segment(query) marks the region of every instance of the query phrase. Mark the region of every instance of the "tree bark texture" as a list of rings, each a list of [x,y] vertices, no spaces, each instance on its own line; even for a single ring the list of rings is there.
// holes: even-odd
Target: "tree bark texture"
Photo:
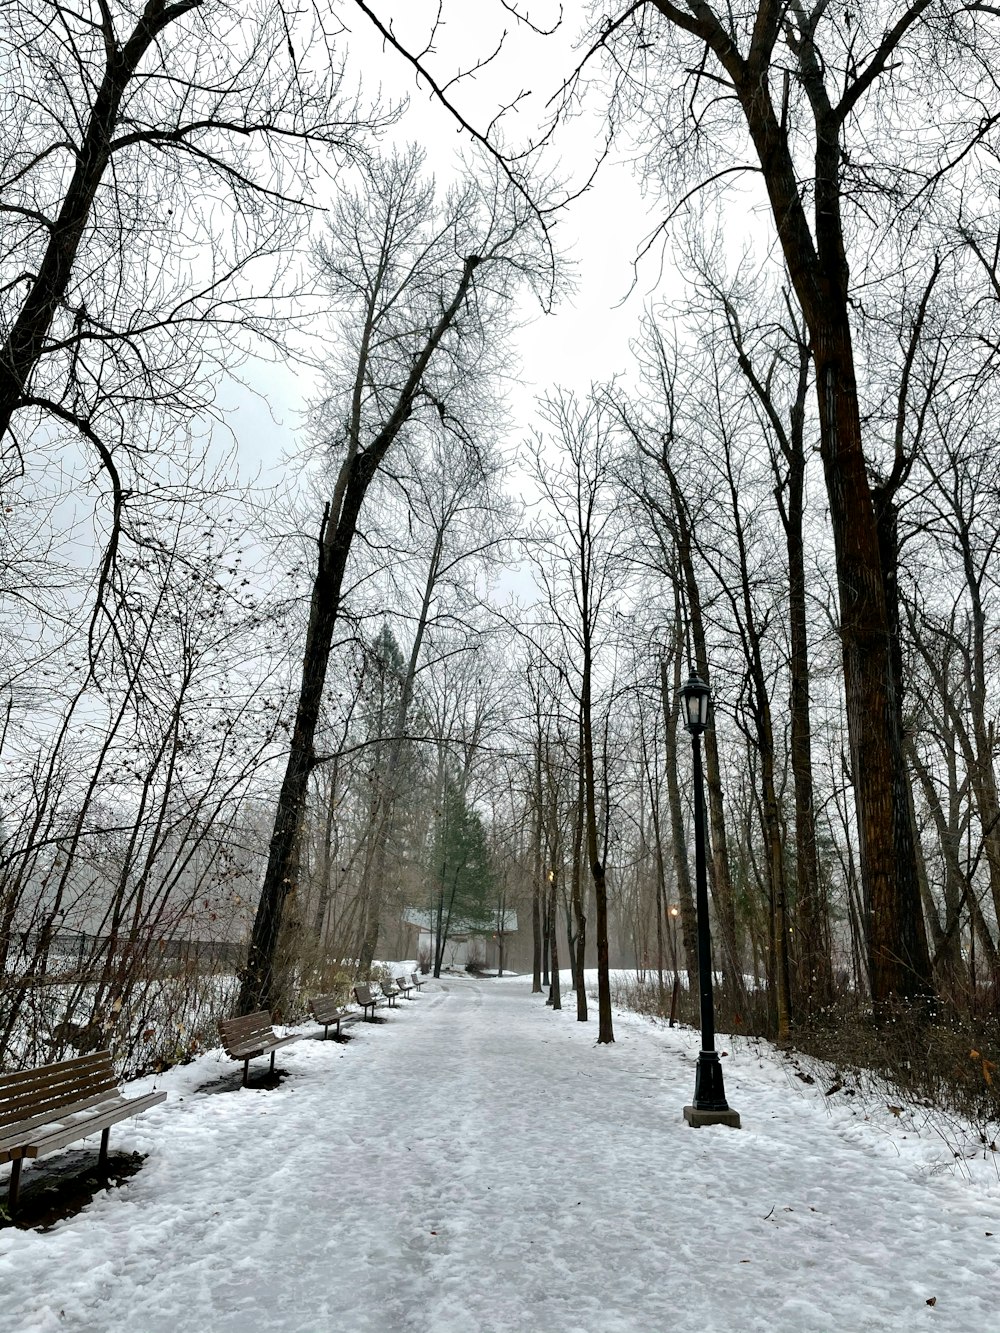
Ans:
[[[821,449],[836,556],[847,717],[869,942],[872,995],[876,1005],[895,997],[925,997],[931,990],[930,962],[924,929],[909,804],[899,778],[904,773],[892,641],[873,500],[866,470],[848,302],[849,279],[841,210],[841,126],[863,91],[856,84],[836,108],[829,102],[824,64],[806,32],[796,52],[799,78],[809,100],[815,124],[814,165],[812,177],[815,238],[810,230],[784,124],[771,101],[769,74],[779,31],[778,6],[761,5],[749,55],[744,59],[714,15],[703,21],[704,36],[732,80],[758,156],[782,252],[811,339],[815,368]],[[913,16],[926,5],[912,6]]]

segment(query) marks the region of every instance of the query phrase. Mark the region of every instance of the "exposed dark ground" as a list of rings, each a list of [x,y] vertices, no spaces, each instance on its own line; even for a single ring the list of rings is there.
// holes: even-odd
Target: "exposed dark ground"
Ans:
[[[25,1164],[17,1208],[12,1219],[7,1216],[5,1204],[0,1209],[0,1227],[46,1230],[62,1219],[73,1216],[87,1206],[102,1189],[116,1187],[141,1169],[145,1156],[138,1153],[109,1153],[107,1171],[100,1169],[96,1150],[65,1151],[55,1157]]]

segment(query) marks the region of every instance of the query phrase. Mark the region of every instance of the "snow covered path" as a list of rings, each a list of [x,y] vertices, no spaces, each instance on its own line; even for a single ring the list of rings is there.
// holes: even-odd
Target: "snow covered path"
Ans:
[[[3,1327],[14,1333],[453,1333],[756,1333],[822,1333],[928,1329],[988,1333],[1000,1330],[1000,1185],[992,1167],[973,1180],[935,1165],[952,1154],[889,1116],[885,1128],[790,1082],[776,1057],[743,1045],[724,1061],[729,1099],[743,1116],[743,1130],[689,1129],[680,1114],[691,1095],[698,1036],[617,1016],[615,1046],[595,1047],[596,1023],[577,1024],[572,1008],[553,1015],[524,978],[477,982],[459,977],[432,984],[379,1025],[355,1026],[348,1046],[305,1039],[281,1053],[289,1077],[274,1091],[197,1092],[213,1079],[235,1078],[235,1067],[214,1052],[158,1080],[171,1094],[164,1106],[112,1132],[112,1145],[150,1153],[140,1175],[48,1233],[0,1232]]]

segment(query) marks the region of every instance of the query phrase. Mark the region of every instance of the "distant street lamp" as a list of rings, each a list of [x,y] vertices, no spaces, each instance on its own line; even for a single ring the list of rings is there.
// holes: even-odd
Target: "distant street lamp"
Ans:
[[[704,783],[701,750],[701,736],[708,724],[710,696],[709,688],[693,671],[682,690],[685,726],[692,736],[694,791],[695,851],[698,964],[700,992],[701,1048],[697,1063],[693,1104],[684,1108],[684,1119],[694,1127],[716,1124],[740,1127],[740,1115],[729,1107],[725,1094],[722,1067],[715,1049],[714,1002],[707,886]]]
[[[673,904],[668,909],[670,931],[669,935],[673,976],[669,1022],[669,1027],[675,1027],[680,988],[680,981],[676,940],[677,928],[677,920],[680,910],[677,905]]]

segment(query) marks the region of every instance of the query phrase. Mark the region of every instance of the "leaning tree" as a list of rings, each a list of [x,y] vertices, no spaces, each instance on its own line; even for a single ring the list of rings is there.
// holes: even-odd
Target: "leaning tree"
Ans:
[[[319,434],[332,480],[316,538],[316,557],[295,719],[276,810],[265,875],[238,999],[241,1012],[275,1006],[274,963],[285,902],[297,881],[298,845],[310,776],[321,761],[314,748],[335,631],[342,612],[344,578],[355,537],[366,528],[363,506],[374,481],[424,415],[474,448],[474,435],[468,427],[497,370],[495,357],[516,292],[545,270],[536,257],[533,216],[521,198],[492,173],[469,173],[441,196],[423,172],[423,156],[413,148],[369,163],[357,190],[343,192],[334,208],[334,219],[319,255],[322,277],[338,317]]]

